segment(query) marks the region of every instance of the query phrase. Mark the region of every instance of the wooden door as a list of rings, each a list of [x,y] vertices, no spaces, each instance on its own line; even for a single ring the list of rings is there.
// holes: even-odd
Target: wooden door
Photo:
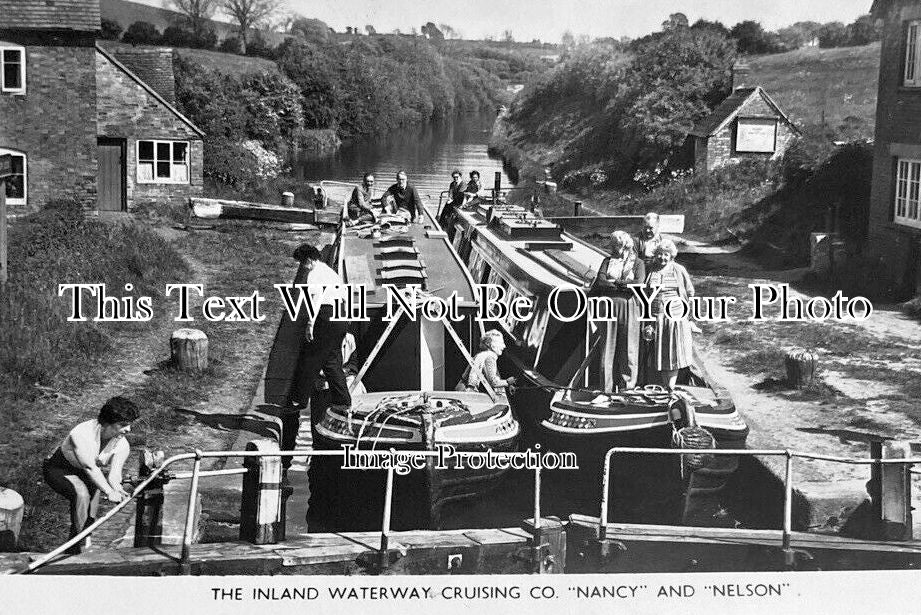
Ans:
[[[98,201],[97,208],[101,211],[126,211],[126,205],[125,140],[119,139],[98,138]]]

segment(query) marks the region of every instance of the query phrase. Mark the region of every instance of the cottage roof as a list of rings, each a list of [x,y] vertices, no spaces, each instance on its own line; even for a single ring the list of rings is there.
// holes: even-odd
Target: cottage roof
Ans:
[[[165,98],[117,59],[108,51],[97,43],[96,50],[99,53],[117,68],[127,75],[181,121],[191,128],[195,132],[204,138],[205,133],[181,113],[169,102]]]
[[[95,32],[100,30],[100,9],[99,0],[55,0],[51,2],[44,0],[0,0],[0,29],[21,29],[66,30],[86,32]]]
[[[175,76],[173,70],[173,52],[171,48],[147,48],[124,46],[120,46],[112,48],[107,46],[112,55],[134,74],[153,89],[172,105],[176,103],[175,88]]]
[[[754,87],[738,88],[718,105],[709,115],[703,118],[696,123],[690,134],[699,137],[708,137],[715,134],[736,117],[746,103],[757,96],[761,96],[782,120],[796,129],[788,117],[768,94],[760,87]]]

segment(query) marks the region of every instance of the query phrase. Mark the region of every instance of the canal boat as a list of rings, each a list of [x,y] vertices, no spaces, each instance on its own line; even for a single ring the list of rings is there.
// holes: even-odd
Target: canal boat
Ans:
[[[363,285],[368,320],[349,323],[356,347],[350,359],[351,408],[328,407],[313,433],[313,448],[364,451],[431,451],[439,448],[463,452],[509,452],[517,450],[520,429],[503,392],[490,389],[483,393],[454,390],[472,364],[471,349],[477,349],[483,326],[475,319],[476,305],[472,279],[433,217],[426,210],[423,223],[343,227],[338,240],[327,254],[330,265],[337,269],[346,285]],[[442,464],[430,456],[423,467],[395,477],[393,525],[397,529],[439,528],[443,509],[483,494],[498,482],[505,470],[486,467],[457,469],[452,461]],[[310,517],[316,527],[333,530],[378,529],[381,517],[384,471],[343,469],[341,458],[314,458],[310,471],[311,492]],[[434,319],[421,313],[426,303],[446,305],[453,300],[459,320]],[[403,293],[412,309],[400,308],[394,293]],[[335,186],[325,186],[328,199]]]
[[[737,411],[727,391],[708,375],[695,351],[695,363],[681,371],[675,392],[650,384],[627,390],[604,390],[601,363],[607,336],[585,314],[567,323],[549,316],[548,298],[556,287],[588,289],[606,255],[602,250],[564,231],[560,226],[520,207],[483,199],[452,213],[444,229],[468,268],[475,283],[499,285],[505,292],[504,301],[508,304],[523,296],[534,302],[533,317],[516,322],[512,314],[493,325],[505,334],[508,346],[499,367],[520,379],[517,392],[511,396],[512,406],[528,440],[554,450],[576,452],[588,479],[599,476],[606,451],[616,446],[669,448],[675,434],[694,420],[712,436],[718,448],[744,448],[749,428]],[[672,483],[679,485],[684,499],[676,518],[694,524],[713,509],[712,501],[702,508],[704,500],[720,491],[739,463],[735,457],[710,455],[706,464],[687,476],[682,474],[674,456],[619,455],[614,461],[615,472],[639,495],[667,485],[665,492],[672,495]],[[559,313],[574,313],[576,293],[559,293]],[[644,372],[641,367],[639,383],[644,383]]]

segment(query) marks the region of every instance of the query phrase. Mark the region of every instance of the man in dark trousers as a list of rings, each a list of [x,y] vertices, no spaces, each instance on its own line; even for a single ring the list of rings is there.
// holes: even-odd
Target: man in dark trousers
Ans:
[[[399,213],[402,209],[410,221],[422,222],[422,214],[423,204],[416,188],[408,183],[408,177],[405,171],[401,170],[396,175],[397,182],[389,187],[382,197],[382,204],[385,204],[392,199],[396,212],[384,212],[387,213]]]
[[[342,363],[342,343],[347,331],[347,322],[331,320],[334,305],[337,300],[345,298],[347,291],[339,275],[321,260],[321,255],[317,247],[304,243],[294,251],[294,256],[308,272],[303,283],[314,287],[306,289],[310,296],[319,297],[314,303],[319,306],[315,317],[306,324],[305,339],[298,362],[291,398],[292,403],[302,408],[310,401],[321,368],[325,374],[329,385],[330,405],[342,408],[351,407],[351,400]],[[322,420],[326,408],[311,406],[311,421],[314,426]]]

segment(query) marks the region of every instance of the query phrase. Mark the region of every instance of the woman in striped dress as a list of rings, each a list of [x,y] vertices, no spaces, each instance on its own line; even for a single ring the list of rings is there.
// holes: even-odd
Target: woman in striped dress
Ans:
[[[653,340],[646,346],[651,354],[648,365],[659,374],[660,383],[671,391],[675,386],[679,370],[689,366],[693,360],[692,335],[691,322],[686,318],[670,318],[665,315],[664,306],[670,301],[679,299],[685,302],[696,293],[686,268],[674,261],[677,251],[675,244],[669,239],[663,239],[655,249],[650,269],[646,276],[647,294],[651,294],[653,288],[660,287],[652,303],[652,310],[655,317]],[[672,314],[680,315],[681,310],[672,308]]]

